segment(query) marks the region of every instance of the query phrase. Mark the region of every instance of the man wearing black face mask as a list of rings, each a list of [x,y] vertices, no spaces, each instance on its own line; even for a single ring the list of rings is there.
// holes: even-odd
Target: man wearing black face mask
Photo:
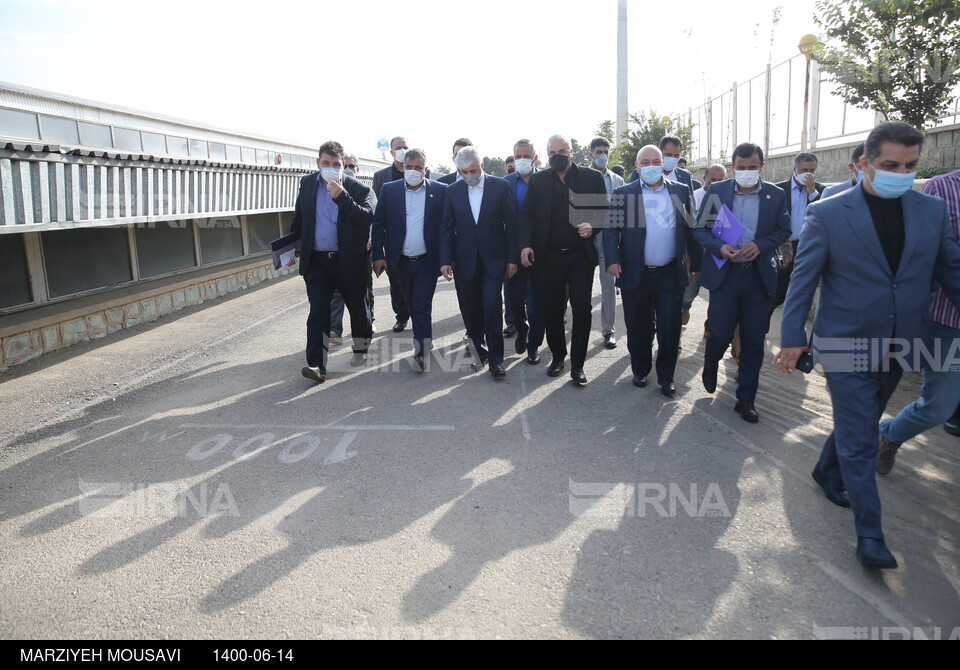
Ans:
[[[542,286],[543,309],[547,341],[553,357],[548,373],[552,378],[562,375],[567,351],[563,321],[568,291],[573,315],[570,355],[571,359],[571,379],[579,386],[585,385],[587,380],[583,370],[591,328],[591,304],[593,280],[598,261],[598,253],[592,237],[601,231],[610,204],[602,175],[596,171],[579,167],[571,162],[571,146],[564,136],[554,135],[546,142],[550,168],[531,175],[520,215],[521,262],[524,267],[539,266]]]

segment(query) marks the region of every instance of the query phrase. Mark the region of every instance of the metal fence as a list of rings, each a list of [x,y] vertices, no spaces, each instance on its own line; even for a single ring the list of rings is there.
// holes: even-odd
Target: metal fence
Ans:
[[[690,151],[692,162],[698,164],[721,161],[729,157],[738,143],[748,141],[760,144],[768,155],[773,156],[798,152],[801,148],[806,60],[804,56],[798,54],[741,83],[734,83],[730,89],[698,106],[675,115],[681,123],[690,122],[693,126],[693,146]],[[808,150],[858,142],[864,139],[877,122],[877,112],[853,107],[834,94],[837,87],[822,75],[818,62],[814,59],[811,64],[808,121]],[[960,87],[957,87],[950,111],[938,120],[937,127],[960,123]]]

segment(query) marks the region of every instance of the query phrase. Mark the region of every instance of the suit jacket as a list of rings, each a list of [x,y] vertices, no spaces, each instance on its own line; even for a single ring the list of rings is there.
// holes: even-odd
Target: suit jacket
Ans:
[[[757,229],[754,241],[758,246],[760,254],[756,260],[763,283],[770,297],[776,296],[777,272],[773,264],[773,251],[791,237],[791,216],[785,206],[784,191],[773,184],[760,180],[760,202]],[[718,269],[710,255],[721,258],[720,248],[725,244],[714,236],[711,230],[723,203],[733,211],[733,201],[736,184],[734,178],[712,184],[708,188],[702,202],[694,235],[697,241],[704,249],[702,264],[701,285],[711,291],[720,287],[729,271],[730,261]]]
[[[843,192],[856,186],[858,184],[852,178],[845,181],[825,187],[820,198],[821,200]]]
[[[609,200],[602,175],[593,169],[579,167],[575,164],[570,167],[566,177],[571,193],[571,213],[575,214],[577,219],[574,223],[589,222],[593,230],[592,237],[580,239],[590,262],[595,266],[599,264],[599,256],[593,237],[600,234],[604,226],[609,205]],[[555,177],[554,169],[545,169],[533,174],[528,183],[528,188],[520,214],[520,249],[533,248],[535,260],[544,256],[549,235],[553,181]]]
[[[394,181],[384,185],[375,213],[372,226],[372,260],[387,260],[387,273],[392,274],[399,266],[407,231],[406,192],[407,188],[404,181]],[[425,180],[426,192],[424,214],[424,240],[426,247],[427,262],[438,276],[440,265],[440,228],[445,198],[446,185],[430,180]]]
[[[794,181],[792,177],[790,179],[774,184],[779,188],[784,191],[785,197],[785,205],[788,213],[792,213],[792,192],[794,189]],[[818,182],[815,182],[815,189],[818,194],[817,198],[814,200],[809,202],[808,205],[820,199],[825,189],[824,185]]]
[[[399,176],[396,174],[394,165],[392,164],[376,172],[375,173],[373,179],[373,191],[376,197],[379,199],[383,185],[403,178],[402,171],[399,171]]]
[[[950,300],[960,306],[960,250],[944,201],[910,190],[901,197],[904,219],[904,247],[896,275],[892,273],[875,230],[861,185],[834,196],[812,204],[807,213],[782,318],[782,347],[796,347],[808,345],[804,326],[816,289],[820,285],[820,298],[813,333],[820,338],[902,338],[914,341],[927,336],[930,323],[929,310],[932,280],[936,276]],[[879,369],[877,356],[870,356],[869,370]],[[820,359],[825,371],[832,370],[829,360]]]
[[[338,262],[342,276],[346,282],[356,281],[365,287],[367,267],[367,247],[373,215],[372,194],[371,189],[355,178],[345,176],[342,181],[343,191],[334,201],[338,208],[337,228]],[[313,173],[302,177],[290,231],[301,235],[301,257],[299,271],[301,275],[305,275],[312,259],[315,237],[316,202],[319,185],[319,173]]]
[[[642,197],[642,182],[638,181],[616,188],[612,198],[607,226],[602,233],[604,258],[607,265],[621,264],[621,275],[615,284],[624,290],[632,290],[640,287],[645,273],[645,244],[647,228]],[[684,259],[687,250],[698,248],[691,229],[695,219],[692,209],[690,190],[684,185],[664,180],[674,205],[677,279],[680,286],[688,286],[688,272]],[[702,256],[691,252],[691,271],[699,272]],[[606,268],[600,268],[600,272],[606,272]]]
[[[505,274],[507,264],[519,264],[518,232],[518,217],[515,196],[504,179],[486,174],[478,220],[474,219],[469,200],[468,187],[466,180],[461,180],[447,187],[440,230],[440,266],[455,265],[457,274],[464,280],[472,280],[476,274],[477,258],[481,259],[488,274],[501,280]]]
[[[455,171],[448,174],[442,176],[437,179],[438,182],[448,185],[451,185],[457,181],[457,172]]]

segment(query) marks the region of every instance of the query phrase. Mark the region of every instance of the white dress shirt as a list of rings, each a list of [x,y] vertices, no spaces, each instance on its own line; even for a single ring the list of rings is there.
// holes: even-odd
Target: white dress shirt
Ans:
[[[468,185],[468,196],[475,223],[478,223],[486,176],[484,172],[479,183],[475,188]]]

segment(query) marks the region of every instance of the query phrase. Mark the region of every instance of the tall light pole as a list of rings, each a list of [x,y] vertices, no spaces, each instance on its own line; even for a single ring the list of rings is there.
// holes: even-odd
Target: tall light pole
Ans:
[[[616,133],[615,144],[619,144],[627,130],[628,102],[628,46],[627,23],[627,0],[619,0],[617,40],[618,67],[617,72],[617,108]]]
[[[818,43],[818,39],[815,35],[807,34],[801,38],[798,47],[799,51],[805,58],[805,81],[803,111],[803,123],[801,137],[801,151],[806,151],[808,147],[809,111],[810,79],[811,62],[813,54]]]

